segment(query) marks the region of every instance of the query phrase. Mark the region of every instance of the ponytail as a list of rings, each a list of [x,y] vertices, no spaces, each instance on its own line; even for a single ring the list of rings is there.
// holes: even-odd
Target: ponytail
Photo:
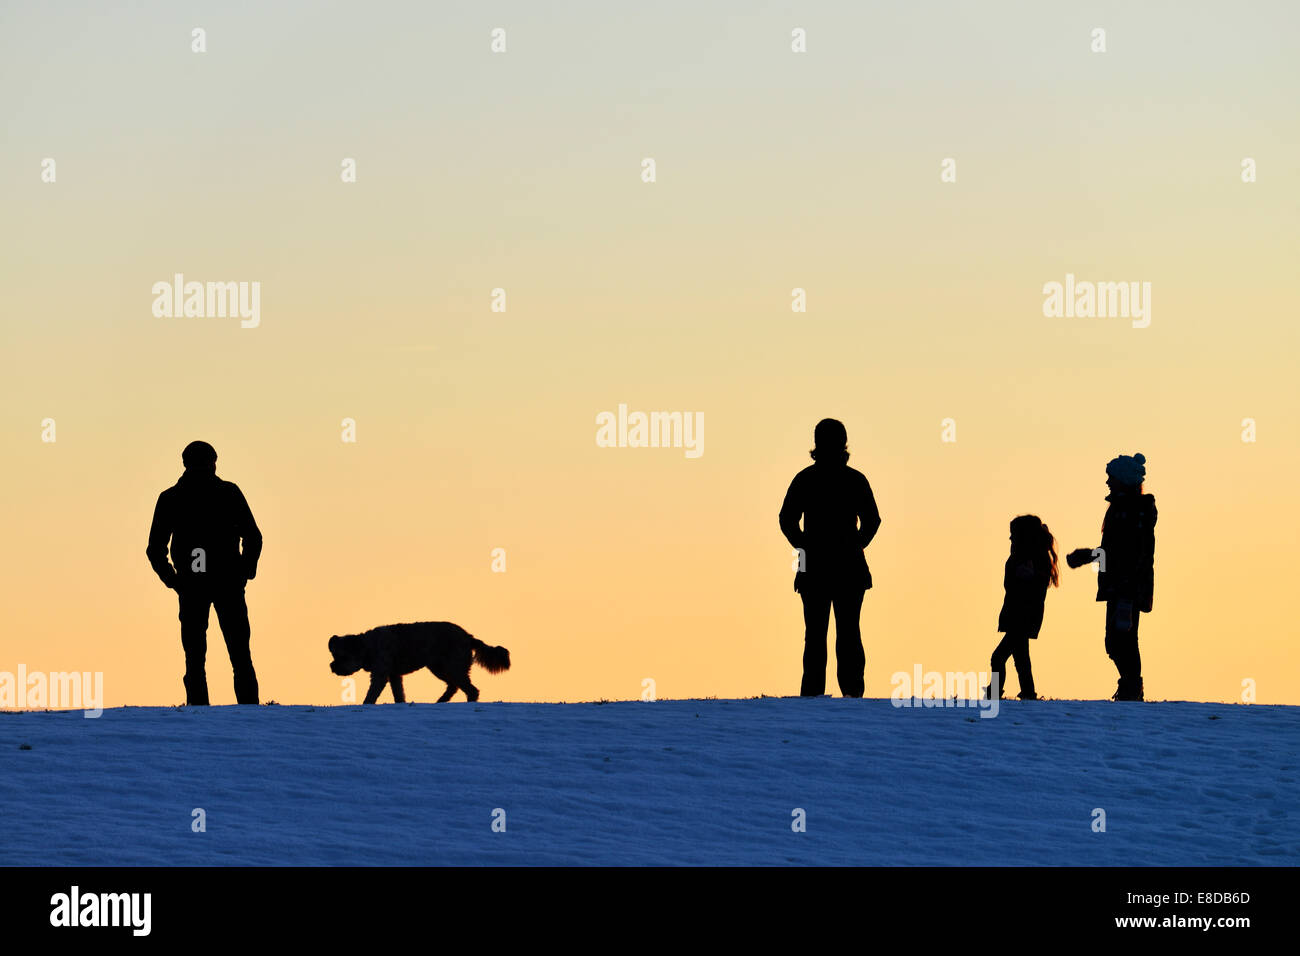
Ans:
[[[1059,587],[1059,569],[1055,538],[1046,524],[1042,522],[1041,529],[1043,542],[1049,563],[1049,575],[1052,586]]]

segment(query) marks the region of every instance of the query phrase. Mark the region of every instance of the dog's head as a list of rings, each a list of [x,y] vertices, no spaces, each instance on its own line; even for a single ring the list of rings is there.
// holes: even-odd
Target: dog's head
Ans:
[[[362,644],[360,635],[349,635],[341,636],[335,635],[329,639],[328,648],[333,658],[330,664],[331,671],[337,675],[347,676],[355,673],[363,667]]]

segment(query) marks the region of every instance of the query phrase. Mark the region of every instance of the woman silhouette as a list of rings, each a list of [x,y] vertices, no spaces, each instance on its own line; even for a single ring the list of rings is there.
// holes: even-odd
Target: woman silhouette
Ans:
[[[824,419],[815,426],[813,464],[798,473],[790,485],[779,514],[780,529],[792,546],[800,552],[800,567],[793,586],[803,601],[805,640],[801,696],[820,696],[824,693],[829,616],[833,606],[836,624],[837,679],[844,697],[862,697],[864,692],[865,656],[861,640],[859,618],[864,592],[873,585],[863,551],[875,535],[881,521],[870,485],[862,473],[848,466],[847,434],[844,425],[835,419]]]

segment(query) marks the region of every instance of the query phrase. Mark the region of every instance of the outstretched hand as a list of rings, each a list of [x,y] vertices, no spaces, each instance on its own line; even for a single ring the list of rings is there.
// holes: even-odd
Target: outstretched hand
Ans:
[[[1095,559],[1092,548],[1080,548],[1072,551],[1066,556],[1067,565],[1072,568],[1077,568],[1092,563]]]

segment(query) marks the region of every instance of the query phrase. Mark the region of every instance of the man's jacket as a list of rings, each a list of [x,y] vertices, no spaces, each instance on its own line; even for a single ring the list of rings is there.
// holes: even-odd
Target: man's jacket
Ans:
[[[239,585],[254,577],[262,547],[262,536],[244,496],[237,485],[211,475],[197,477],[186,474],[173,486],[162,492],[157,500],[146,552],[151,565],[167,587],[184,587],[201,583],[215,587]],[[171,563],[167,560],[169,540]]]

